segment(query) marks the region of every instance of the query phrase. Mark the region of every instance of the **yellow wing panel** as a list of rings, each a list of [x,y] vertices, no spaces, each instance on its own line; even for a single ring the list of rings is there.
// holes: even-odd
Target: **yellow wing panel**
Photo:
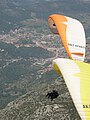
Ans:
[[[90,120],[90,64],[83,63],[81,64],[80,62],[76,62],[76,63],[79,67],[80,69],[80,73],[75,74],[75,76],[76,76],[80,78],[80,91],[81,99],[83,107],[83,110],[85,114],[86,120]]]
[[[82,62],[66,59],[60,58],[59,58],[54,60],[53,61],[53,66],[55,70],[59,73],[61,73],[63,77],[68,88],[74,103],[79,114],[82,120],[90,120],[90,64],[89,64]]]

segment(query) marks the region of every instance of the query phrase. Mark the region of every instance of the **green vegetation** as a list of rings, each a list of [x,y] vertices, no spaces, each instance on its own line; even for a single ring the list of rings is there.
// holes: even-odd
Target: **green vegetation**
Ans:
[[[40,81],[37,82],[41,82],[41,83],[46,82],[47,77],[49,80],[49,76],[45,77],[41,76],[41,79],[37,79],[39,75],[37,72],[42,69],[42,65],[37,65],[39,64],[34,65],[34,63],[37,63],[37,60],[40,59],[46,59],[54,56],[55,55],[48,51],[43,48],[39,47],[23,47],[25,46],[20,47],[16,47],[12,44],[1,42],[0,43],[0,50],[1,48],[0,55],[0,89],[0,108],[2,108],[6,106],[7,104],[8,103],[13,100],[19,96],[24,94],[28,91],[32,89],[33,89],[33,84],[39,84],[37,83],[36,83],[36,79]],[[27,43],[28,45],[29,41],[33,46],[33,42],[29,40],[30,41],[25,40],[21,40],[17,42],[23,45]],[[47,66],[51,63],[47,64],[45,65]],[[45,74],[44,76],[46,76]],[[50,79],[52,79],[51,77]]]
[[[15,52],[16,48],[14,45],[5,43],[6,42],[0,42],[0,49],[3,49],[5,51],[1,52],[0,53],[2,53],[3,56],[1,57],[6,57],[6,54],[8,54],[8,56],[13,56],[11,57],[15,56]]]
[[[8,44],[3,42],[0,42],[0,48],[4,50],[3,52],[3,56],[1,56],[7,58],[5,57],[10,57],[19,58],[17,57],[26,58],[32,57],[41,58],[45,58],[43,59],[48,58],[50,58],[48,57],[54,56],[51,51],[50,54],[48,51],[40,47],[24,47],[24,46],[17,48],[13,45],[12,44]],[[22,39],[22,43],[28,42],[26,41],[28,40],[24,41],[26,40],[23,41]],[[2,52],[1,53],[2,55]]]
[[[50,55],[47,50],[44,49],[40,47],[20,47],[17,49],[17,53],[19,57],[20,56],[24,58],[32,57],[41,58],[46,58],[50,57]]]
[[[27,44],[32,44],[34,43],[30,40],[21,39],[17,41],[17,44],[24,44],[22,45]]]
[[[26,70],[25,72],[24,67],[19,64],[15,62],[10,64],[4,68],[0,70],[0,73],[1,81],[7,83],[16,81],[20,79],[21,77],[21,75],[25,74]]]
[[[33,19],[35,20],[36,18],[40,20],[44,20],[46,21],[49,15],[55,13],[67,14],[69,16],[73,16],[77,15],[79,19],[80,14],[87,14],[90,9],[90,2],[86,2],[86,3],[74,0],[69,1],[65,0],[64,1],[60,0],[62,1],[56,0],[57,1],[51,0],[53,1],[49,0],[45,1],[45,0],[43,1],[39,0],[38,2],[34,1],[33,2],[28,0],[24,1],[25,0],[20,0],[18,1],[14,1],[16,2],[11,1],[5,2],[7,1],[3,1],[1,5],[0,3],[0,33],[2,33],[2,31],[7,32],[5,31],[9,32],[12,29],[16,29],[21,27],[22,25],[23,27],[22,21],[27,21],[27,24],[28,22],[28,20]],[[40,22],[39,24],[36,20],[38,28],[39,29],[40,27]],[[35,27],[33,23],[31,21],[31,24],[28,24],[29,26],[33,25],[33,27]],[[41,24],[43,27],[42,21]]]

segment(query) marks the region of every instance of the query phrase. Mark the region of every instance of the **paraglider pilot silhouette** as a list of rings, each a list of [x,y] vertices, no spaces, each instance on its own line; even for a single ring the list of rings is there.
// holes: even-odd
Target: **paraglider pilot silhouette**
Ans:
[[[50,100],[51,98],[51,101],[59,96],[58,92],[56,90],[52,90],[54,91],[47,93],[46,98],[47,96]]]

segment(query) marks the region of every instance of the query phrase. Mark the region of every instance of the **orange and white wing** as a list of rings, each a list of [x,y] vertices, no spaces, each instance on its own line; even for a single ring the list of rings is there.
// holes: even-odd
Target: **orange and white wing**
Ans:
[[[52,14],[54,15],[50,15],[48,18],[48,23],[49,27],[53,33],[58,34],[59,34],[60,37],[65,49],[67,53],[70,58],[75,60],[84,61],[85,55],[85,49],[86,45],[85,32],[83,27],[81,23],[77,20],[72,18],[57,14]]]

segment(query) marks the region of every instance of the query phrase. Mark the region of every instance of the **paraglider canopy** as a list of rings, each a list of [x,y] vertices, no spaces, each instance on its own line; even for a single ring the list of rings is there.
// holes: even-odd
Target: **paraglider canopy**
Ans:
[[[59,35],[62,42],[67,53],[70,58],[75,60],[84,61],[85,55],[85,49],[86,45],[85,32],[82,24],[77,20],[70,17],[69,17],[62,15],[57,14],[53,14],[52,16],[51,14],[48,18],[48,24],[50,29],[54,34],[58,34]]]
[[[82,120],[90,120],[90,64],[87,63],[74,60],[67,59],[63,58],[58,58],[54,60],[53,61],[53,66],[57,73],[58,73],[63,76],[63,78],[66,84],[68,89],[73,101],[76,108]]]

